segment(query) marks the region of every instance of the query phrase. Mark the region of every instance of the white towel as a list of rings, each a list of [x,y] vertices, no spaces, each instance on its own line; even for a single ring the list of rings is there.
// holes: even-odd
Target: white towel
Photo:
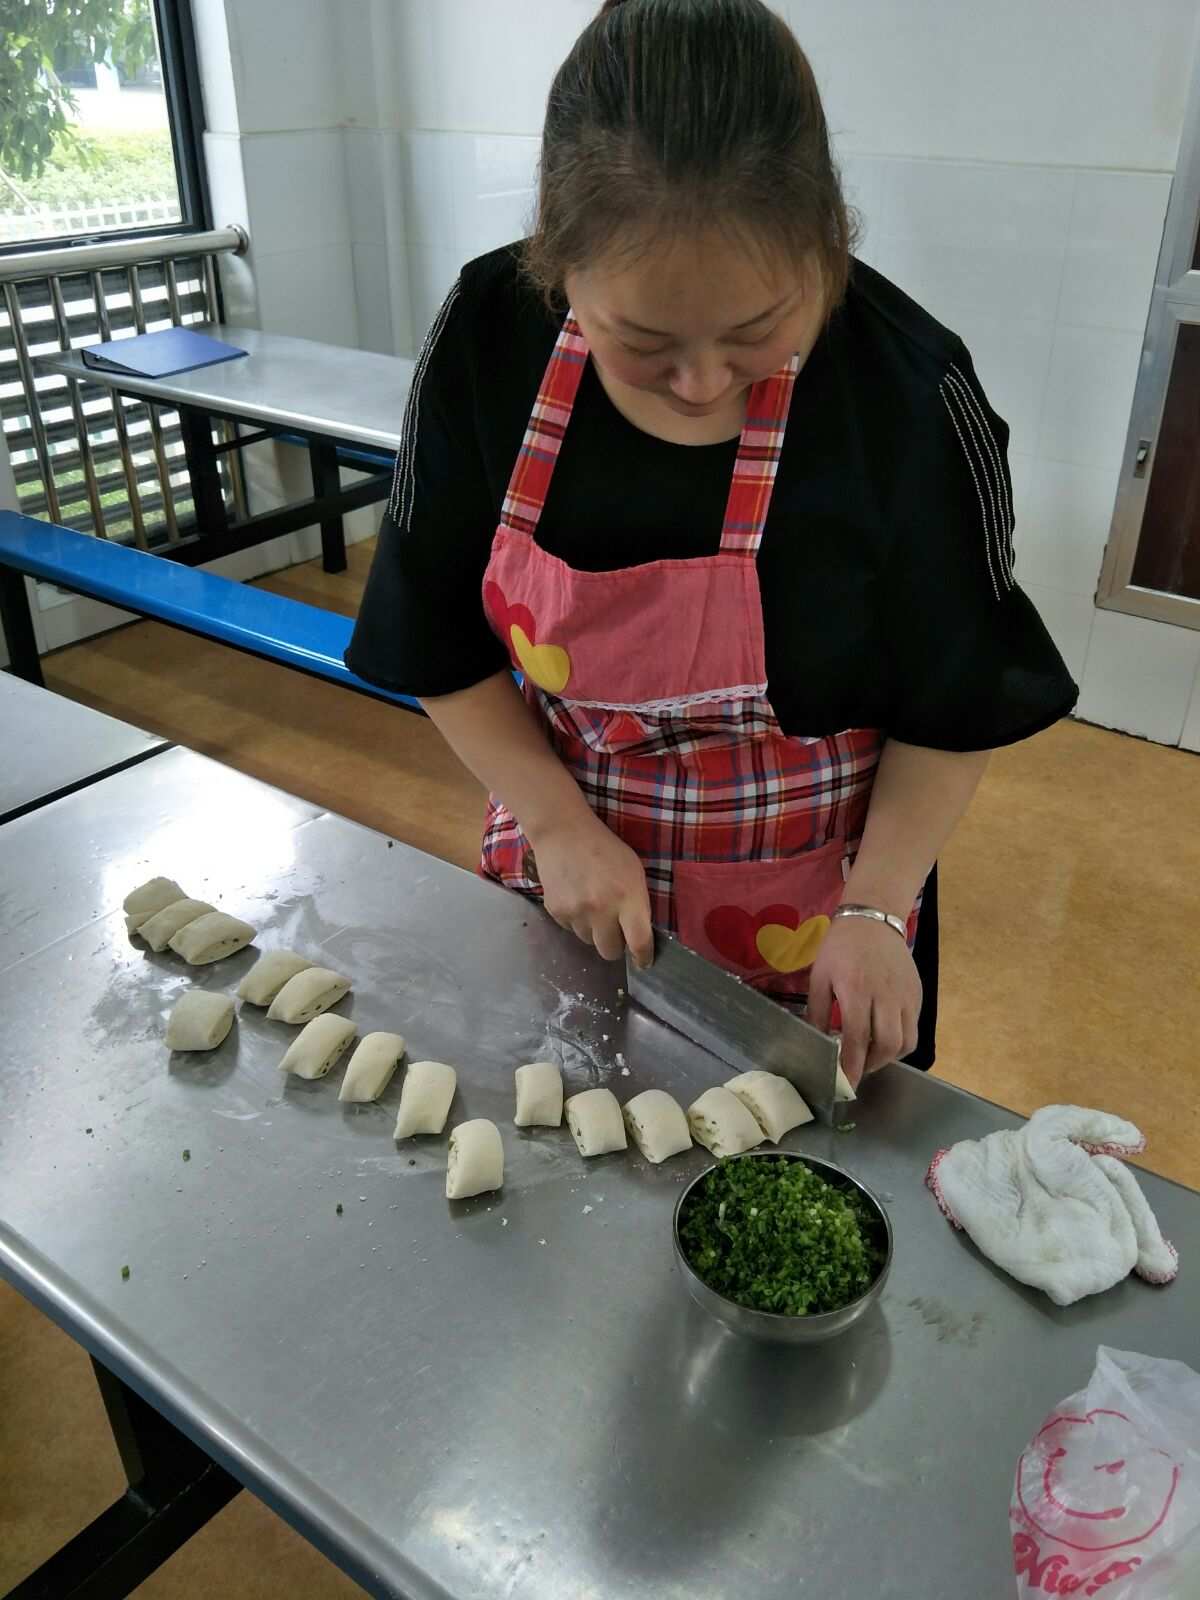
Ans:
[[[1021,1282],[1045,1291],[1055,1303],[1064,1306],[1113,1286],[1133,1271],[1154,1284],[1171,1281],[1179,1270],[1176,1251],[1164,1237],[1134,1175],[1117,1160],[1141,1153],[1146,1144],[1136,1126],[1106,1113],[1076,1106],[1050,1106],[1037,1111],[1021,1129],[998,1131],[978,1141],[964,1141],[936,1155],[925,1180],[951,1224],[967,1233],[985,1255]]]

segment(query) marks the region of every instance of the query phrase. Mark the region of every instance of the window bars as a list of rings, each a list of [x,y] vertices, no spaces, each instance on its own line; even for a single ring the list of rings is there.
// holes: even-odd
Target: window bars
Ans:
[[[38,369],[37,357],[114,338],[127,331],[139,333],[220,318],[215,256],[245,250],[247,239],[239,228],[0,255],[0,413],[22,512],[145,550],[170,549],[188,535],[195,513],[178,416],[174,410],[115,392],[98,383],[78,383]],[[219,456],[223,492],[239,518],[247,514],[238,451]],[[232,436],[232,424],[220,424],[226,441]]]

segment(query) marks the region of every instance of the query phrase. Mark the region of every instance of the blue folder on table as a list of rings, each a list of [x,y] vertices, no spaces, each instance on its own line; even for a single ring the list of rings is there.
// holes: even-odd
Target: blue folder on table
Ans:
[[[83,347],[81,353],[84,363],[96,369],[153,378],[161,378],[230,360],[247,354],[243,349],[183,327],[173,327],[160,331]]]

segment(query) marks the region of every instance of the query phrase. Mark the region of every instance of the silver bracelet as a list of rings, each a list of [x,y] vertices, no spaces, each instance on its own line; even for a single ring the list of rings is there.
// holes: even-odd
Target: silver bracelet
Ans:
[[[904,939],[907,944],[908,932],[906,923],[899,918],[883,911],[866,905],[848,903],[839,906],[833,914],[834,919],[841,917],[860,917],[885,924]]]

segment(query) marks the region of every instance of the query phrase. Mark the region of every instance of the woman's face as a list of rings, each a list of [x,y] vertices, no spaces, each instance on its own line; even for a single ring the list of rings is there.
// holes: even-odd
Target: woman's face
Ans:
[[[779,370],[796,353],[806,360],[825,322],[825,301],[815,261],[787,265],[714,229],[700,235],[676,238],[662,247],[568,273],[565,288],[592,355],[607,375],[632,389],[655,395],[678,415],[703,418],[722,411],[753,384]]]

